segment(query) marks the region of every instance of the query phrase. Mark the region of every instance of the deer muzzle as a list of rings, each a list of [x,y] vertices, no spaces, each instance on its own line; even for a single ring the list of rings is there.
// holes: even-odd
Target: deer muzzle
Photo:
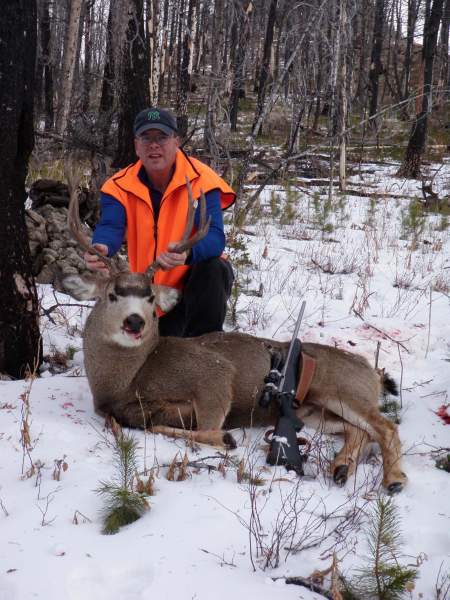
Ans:
[[[137,338],[141,337],[141,333],[143,329],[145,324],[145,320],[139,315],[134,313],[124,319],[122,327],[125,332],[131,336]]]

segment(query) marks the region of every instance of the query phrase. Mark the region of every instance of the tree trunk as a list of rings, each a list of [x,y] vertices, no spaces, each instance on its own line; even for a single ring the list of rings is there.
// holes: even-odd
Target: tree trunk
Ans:
[[[450,0],[445,0],[442,18],[442,23],[439,47],[440,53],[439,76],[438,88],[439,86],[439,94],[438,103],[440,107],[443,107],[449,96],[448,86],[449,78],[449,61],[448,57],[449,49],[449,38],[450,16]]]
[[[255,117],[255,122],[257,121],[263,110],[266,92],[266,88],[269,75],[269,69],[273,40],[277,6],[277,0],[271,0],[266,30],[264,45],[263,55],[259,77],[258,92],[257,103]],[[261,128],[259,133],[262,133]]]
[[[170,73],[167,78],[166,97],[171,99],[172,91],[172,82],[177,79],[173,75],[173,68],[176,63],[174,59],[179,21],[178,14],[182,7],[178,4],[172,5],[171,14],[171,21],[166,68]]]
[[[0,78],[2,82],[0,89],[0,125],[2,133],[0,140],[0,221],[0,277],[2,284],[0,288],[0,370],[16,378],[22,378],[28,370],[33,372],[39,367],[42,356],[42,346],[39,328],[38,301],[31,269],[31,261],[25,219],[25,181],[29,157],[34,144],[33,119],[34,78],[36,43],[36,0],[10,0],[2,6],[0,14]]]
[[[63,62],[60,87],[61,91],[58,104],[57,131],[63,136],[66,132],[70,111],[75,69],[78,59],[77,52],[81,11],[83,6],[84,0],[71,0],[69,17],[64,44],[64,49]]]
[[[436,51],[438,32],[442,14],[444,0],[434,0],[432,5],[428,11],[424,27],[422,58],[423,66],[423,90],[421,111],[417,115],[411,131],[410,136],[403,163],[398,172],[398,175],[411,178],[416,178],[420,176],[420,169],[422,157],[425,147],[427,131],[428,114],[432,109],[431,93],[432,89],[433,63]]]
[[[410,93],[410,85],[412,61],[412,54],[415,32],[419,9],[422,0],[408,0],[407,32],[405,53],[403,70],[402,74],[403,90],[403,96],[402,100],[408,100]],[[405,104],[401,112],[402,118],[405,120],[409,120],[408,108]]]
[[[211,70],[208,81],[208,91],[205,115],[204,136],[203,140],[204,146],[212,157],[214,157],[218,154],[217,145],[215,137],[216,119],[217,118],[216,111],[218,96],[218,82],[216,76],[219,63],[219,46],[215,43],[211,48],[210,58]],[[211,16],[211,36],[213,40],[219,34],[220,22],[219,16],[215,10]],[[210,164],[213,169],[215,167],[214,158],[213,158]]]
[[[94,0],[87,0],[85,7],[84,28],[84,65],[82,83],[82,88],[81,109],[84,113],[88,112],[90,104],[90,97],[93,85],[92,70],[92,33]]]
[[[168,46],[169,42],[168,29],[169,7],[169,0],[164,0],[164,7],[162,23],[162,37],[161,48],[159,76],[158,93],[158,104],[161,100],[162,93],[164,89],[164,78],[166,71],[166,67],[168,60]]]
[[[341,0],[340,4],[339,27],[339,35],[342,41],[340,51],[338,73],[338,84],[339,90],[338,113],[337,117],[338,123],[339,147],[339,185],[340,191],[346,191],[346,143],[347,139],[346,130],[348,106],[348,83],[347,60],[348,38],[348,33],[347,0]]]
[[[378,108],[379,78],[382,73],[383,69],[381,61],[381,57],[383,40],[383,28],[384,24],[385,0],[376,0],[374,27],[372,47],[371,61],[369,77],[369,94],[370,98],[369,111],[369,118],[376,115]],[[376,120],[372,119],[369,124],[376,130]]]
[[[113,107],[114,97],[114,92],[113,83],[116,63],[114,49],[115,44],[114,41],[115,37],[114,26],[114,11],[117,10],[117,1],[111,0],[109,8],[106,36],[106,41],[105,60],[101,94],[100,101],[100,114],[107,113]]]
[[[163,49],[161,43],[160,23],[159,6],[159,2],[155,0],[150,0],[148,3],[149,16],[147,21],[148,25],[149,53],[149,61],[150,67],[149,71],[150,91],[150,104],[157,107],[159,98],[160,71],[161,65],[161,56]]]
[[[43,100],[44,116],[44,126],[45,132],[53,128],[54,122],[53,93],[53,70],[50,52],[50,42],[51,38],[50,27],[50,17],[49,8],[51,0],[43,0],[40,25],[40,59],[42,63]]]
[[[236,11],[235,19],[233,24],[231,45],[232,53],[231,61],[232,79],[229,108],[230,120],[230,129],[235,132],[237,128],[237,119],[239,107],[239,100],[244,93],[244,66],[249,38],[249,18],[253,8],[250,0],[244,0],[239,6],[239,12]]]
[[[187,104],[190,87],[192,41],[193,35],[192,26],[193,10],[195,0],[188,0],[188,6],[186,24],[183,32],[180,31],[183,37],[182,50],[179,77],[179,84],[178,88],[176,109],[177,117],[177,129],[182,139],[187,135],[188,125],[188,121]]]
[[[112,164],[113,168],[123,168],[136,160],[134,145],[133,125],[135,117],[139,111],[143,109],[150,104],[149,93],[148,68],[148,46],[145,42],[143,12],[143,0],[133,0],[129,5],[127,20],[128,24],[125,42],[122,49],[122,66],[121,71],[122,75],[119,88],[119,100],[118,147]]]

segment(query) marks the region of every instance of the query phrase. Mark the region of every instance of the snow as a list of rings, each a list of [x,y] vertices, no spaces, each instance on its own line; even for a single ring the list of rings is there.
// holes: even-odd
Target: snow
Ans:
[[[240,446],[229,454],[266,481],[260,488],[237,479],[237,469],[228,464],[224,472],[191,467],[186,481],[168,481],[164,475],[175,455],[217,467],[216,449],[204,446],[191,450],[181,441],[132,431],[139,444],[140,469],[154,469],[156,494],[149,498],[150,509],[141,519],[112,536],[101,535],[101,497],[95,493],[100,483],[113,477],[111,434],[104,429],[104,420],[95,414],[83,367],[81,328],[89,309],[75,304],[57,309],[41,322],[46,355],[71,347],[74,354],[68,369],[56,375],[47,368],[35,381],[0,381],[0,600],[107,600],[187,599],[203,600],[247,597],[318,600],[321,595],[273,578],[309,574],[315,569],[326,569],[335,550],[341,572],[348,575],[362,563],[367,547],[362,526],[381,486],[380,456],[367,458],[343,488],[336,487],[322,470],[341,442],[336,438],[318,437],[314,431],[302,430],[312,448],[302,481],[282,468],[265,468],[263,431],[234,432]],[[244,287],[236,305],[239,329],[258,335],[289,340],[303,298],[307,303],[300,338],[325,343],[363,354],[373,365],[377,342],[381,342],[379,362],[402,386],[400,435],[408,484],[394,500],[401,518],[404,563],[418,564],[419,576],[411,598],[434,599],[438,573],[450,573],[450,474],[434,467],[439,449],[450,448],[450,427],[435,413],[449,404],[450,370],[450,235],[438,215],[427,215],[421,232],[405,234],[405,218],[411,197],[420,197],[419,183],[394,179],[395,166],[388,166],[350,178],[349,186],[380,193],[375,203],[361,196],[336,197],[325,221],[333,226],[322,232],[312,189],[295,192],[296,220],[281,226],[270,212],[272,191],[284,202],[284,189],[275,186],[263,192],[264,213],[241,234],[253,265],[239,268]],[[278,567],[264,569],[249,535],[252,492],[256,494],[263,543],[268,549],[281,514],[299,516],[296,528],[291,528],[292,539],[284,538]],[[21,446],[21,411],[28,396],[30,408],[31,457],[36,473],[26,478],[30,463]],[[447,163],[436,176],[434,186],[443,197],[450,175]],[[43,307],[55,305],[55,295],[48,286],[40,286]],[[350,513],[355,517],[340,536],[331,530]],[[53,477],[56,461],[68,463],[58,482]],[[311,546],[297,553],[284,550],[291,546]],[[404,194],[404,199],[389,199],[388,193]],[[66,295],[57,296],[62,303],[71,302]],[[236,261],[240,251],[229,250]]]

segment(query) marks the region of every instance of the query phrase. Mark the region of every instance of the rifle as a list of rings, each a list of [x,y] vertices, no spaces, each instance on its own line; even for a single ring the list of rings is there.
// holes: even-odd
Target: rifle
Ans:
[[[280,415],[270,441],[270,446],[266,461],[269,465],[284,465],[287,470],[293,470],[299,475],[304,475],[303,465],[307,459],[306,455],[299,453],[297,434],[303,427],[303,422],[297,417],[294,404],[297,385],[298,366],[301,349],[301,343],[298,337],[298,333],[305,308],[307,302],[303,301],[296,324],[286,359],[279,353],[273,353],[271,360],[271,369],[268,376],[264,380],[266,384],[262,391],[259,401],[260,407],[267,407],[273,399],[279,404]]]

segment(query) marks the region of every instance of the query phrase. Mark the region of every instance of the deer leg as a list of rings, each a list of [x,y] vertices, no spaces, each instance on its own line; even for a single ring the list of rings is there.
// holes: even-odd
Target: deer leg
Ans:
[[[157,425],[152,428],[152,433],[159,433],[171,438],[180,439],[184,439],[198,443],[207,444],[213,446],[225,447],[229,449],[233,449],[236,448],[236,443],[232,435],[225,431],[221,430],[194,430],[184,429],[162,425]]]
[[[407,477],[401,467],[401,443],[398,434],[398,429],[396,425],[377,411],[372,411],[367,421],[375,433],[375,439],[379,442],[383,460],[383,484],[390,494],[401,492],[406,483]]]
[[[195,442],[232,449],[236,448],[237,444],[231,434],[221,429],[230,410],[231,406],[231,392],[226,399],[224,391],[221,395],[218,394],[211,400],[202,396],[193,401],[192,407],[195,413],[196,430],[186,429],[164,425],[156,425],[151,429],[155,433],[161,433],[173,438],[181,438],[191,440]]]
[[[344,444],[342,448],[336,456],[330,466],[330,470],[333,475],[333,478],[336,484],[341,485],[345,484],[349,476],[355,472],[361,452],[369,441],[369,437],[366,431],[354,426],[347,422],[343,422]]]

